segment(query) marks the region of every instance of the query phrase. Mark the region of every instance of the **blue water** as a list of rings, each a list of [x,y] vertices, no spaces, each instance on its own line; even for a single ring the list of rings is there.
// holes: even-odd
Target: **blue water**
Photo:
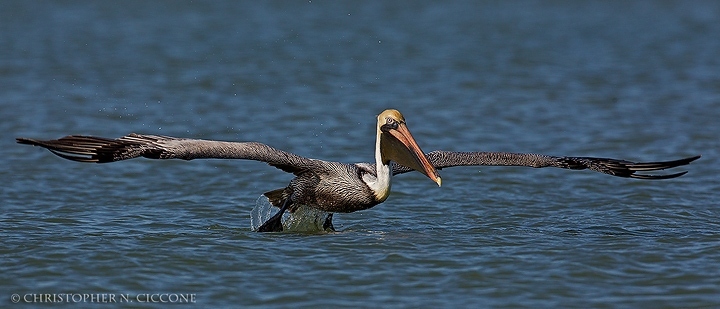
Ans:
[[[720,4],[713,1],[553,2],[323,2],[63,2],[0,1],[0,174],[2,178],[0,224],[0,305],[11,308],[16,293],[20,303],[38,302],[44,293],[66,301],[46,306],[97,307],[100,299],[79,299],[84,294],[113,295],[112,305],[164,306],[146,295],[193,296],[192,307],[683,307],[720,307],[720,210],[717,175],[720,138]],[[390,199],[370,211],[335,215],[336,234],[252,233],[249,217],[261,193],[285,186],[292,176],[261,163],[223,160],[165,161],[142,159],[99,165],[65,161],[41,149],[15,144],[14,137],[50,139],[74,133],[116,137],[132,132],[237,141],[258,141],[308,157],[346,162],[373,162],[375,116],[387,107],[401,110],[423,150],[504,151],[619,158],[640,161],[667,160],[701,154],[701,160],[680,169],[690,173],[678,179],[659,181],[622,179],[586,171],[500,167],[445,168],[441,189],[419,173],[397,176]]]

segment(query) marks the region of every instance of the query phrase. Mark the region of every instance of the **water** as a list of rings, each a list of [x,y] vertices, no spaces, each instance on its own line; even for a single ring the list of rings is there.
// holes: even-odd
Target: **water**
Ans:
[[[329,214],[310,205],[302,205],[291,213],[285,211],[281,220],[283,229],[283,232],[296,233],[308,233],[315,234],[329,232],[324,225]],[[255,232],[279,210],[269,202],[268,198],[263,195],[257,199],[255,206],[251,211],[250,220],[250,229]]]
[[[71,294],[71,307],[96,307],[97,303],[73,301],[81,294],[107,294],[143,307],[147,295],[193,295],[196,307],[298,307],[720,307],[720,207],[717,203],[720,95],[720,4],[709,1],[580,2],[244,2],[4,2],[0,3],[0,79],[2,210],[0,214],[0,303],[10,308],[13,295]],[[442,169],[443,188],[416,173],[396,177],[390,199],[371,210],[334,216],[337,233],[252,233],[250,215],[261,193],[283,187],[292,177],[262,163],[213,160],[185,162],[140,159],[103,165],[82,164],[62,160],[43,150],[15,144],[14,137],[57,138],[71,133],[116,137],[132,132],[225,140],[260,141],[301,155],[345,162],[372,161],[375,115],[387,107],[400,109],[422,149],[535,152],[557,155],[603,156],[635,160],[662,160],[702,154],[682,178],[664,181],[643,181],[615,178],[590,172],[502,167]]]

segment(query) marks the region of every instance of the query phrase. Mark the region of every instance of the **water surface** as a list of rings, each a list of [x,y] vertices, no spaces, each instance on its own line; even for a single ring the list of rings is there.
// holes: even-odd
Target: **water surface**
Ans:
[[[2,206],[0,214],[1,269],[0,302],[11,307],[11,297],[47,293],[137,295],[161,293],[195,295],[195,306],[337,307],[720,307],[720,214],[717,196],[720,100],[720,6],[715,2],[654,1],[585,3],[567,2],[319,2],[70,2],[5,2],[0,5],[0,81]],[[631,160],[663,160],[703,154],[685,177],[664,181],[639,181],[580,171],[499,167],[444,169],[442,189],[418,173],[396,177],[389,200],[365,212],[335,215],[336,234],[285,233],[259,234],[251,231],[250,214],[260,193],[285,186],[292,177],[258,162],[209,160],[185,162],[140,159],[104,165],[81,164],[62,160],[42,150],[15,144],[14,137],[57,138],[71,133],[118,137],[131,132],[242,141],[259,141],[301,155],[344,162],[373,161],[375,115],[387,107],[400,109],[423,150],[536,152],[557,155],[616,157]],[[70,305],[96,307],[91,302]]]

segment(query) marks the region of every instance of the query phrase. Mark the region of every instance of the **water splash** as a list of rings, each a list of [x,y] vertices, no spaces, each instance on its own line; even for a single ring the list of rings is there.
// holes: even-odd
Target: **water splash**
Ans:
[[[262,195],[256,200],[255,206],[251,212],[250,218],[251,230],[253,231],[257,231],[259,227],[273,215],[279,208],[275,207],[270,203],[268,198]],[[285,221],[287,215],[283,216],[283,221]]]
[[[296,232],[325,232],[323,225],[329,213],[319,210],[315,208],[302,205],[293,213],[286,212],[282,219],[283,231]],[[251,210],[250,225],[252,231],[257,231],[260,226],[277,212],[279,208],[273,206],[265,196],[261,195],[256,201],[255,207]]]

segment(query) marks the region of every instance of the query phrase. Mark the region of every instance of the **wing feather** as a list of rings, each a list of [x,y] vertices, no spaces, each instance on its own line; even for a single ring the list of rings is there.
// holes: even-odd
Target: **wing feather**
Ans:
[[[539,168],[552,167],[576,170],[582,170],[586,169],[620,177],[643,179],[664,179],[675,178],[683,175],[688,172],[681,172],[672,174],[658,175],[637,174],[636,172],[654,171],[667,169],[689,164],[701,157],[695,156],[671,161],[641,162],[637,163],[631,161],[608,158],[587,157],[553,156],[539,154],[525,153],[491,152],[464,152],[434,151],[425,155],[436,169],[458,166],[521,166]],[[409,172],[410,168],[395,164],[393,170],[393,175]]]
[[[316,165],[317,161],[280,150],[258,142],[233,142],[180,138],[156,135],[145,135],[132,133],[117,139],[89,136],[73,135],[54,140],[37,140],[17,137],[17,143],[39,146],[48,149],[54,154],[66,159],[81,162],[107,163],[141,157],[156,159],[182,159],[186,160],[214,158],[221,159],[241,159],[261,161],[290,173],[299,174]],[[608,158],[590,157],[555,156],[527,153],[491,152],[466,152],[435,151],[425,154],[436,169],[459,166],[521,166],[538,168],[552,167],[576,170],[590,170],[620,177],[643,179],[666,179],[679,177],[688,172],[659,175],[638,174],[637,172],[657,171],[686,165],[701,157],[695,156],[672,161],[638,162]],[[393,164],[393,175],[409,172],[411,169],[401,165]]]
[[[186,160],[215,158],[220,159],[241,159],[261,161],[287,172],[298,174],[304,172],[315,161],[256,142],[233,142],[180,138],[156,135],[145,135],[133,133],[116,139],[90,136],[72,135],[55,140],[39,140],[24,138],[17,138],[18,143],[43,147],[62,158],[78,162],[107,163],[141,157],[156,159],[182,159]]]

